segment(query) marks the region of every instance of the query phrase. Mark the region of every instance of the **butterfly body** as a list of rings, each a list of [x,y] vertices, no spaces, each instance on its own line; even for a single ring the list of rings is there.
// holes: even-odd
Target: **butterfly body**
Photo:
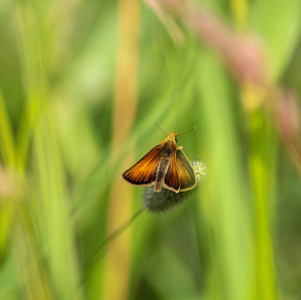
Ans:
[[[189,161],[183,152],[182,147],[178,147],[177,142],[178,134],[173,132],[168,132],[166,138],[158,145],[151,150],[133,166],[122,174],[123,178],[129,182],[136,185],[154,185],[154,190],[159,193],[164,187],[177,193],[183,191],[193,189],[197,184],[196,176],[192,167]]]

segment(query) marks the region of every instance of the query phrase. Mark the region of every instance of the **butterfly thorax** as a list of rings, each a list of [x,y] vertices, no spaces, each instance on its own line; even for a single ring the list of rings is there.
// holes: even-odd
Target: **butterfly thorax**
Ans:
[[[170,148],[170,150],[174,151],[175,150],[178,148],[177,144],[177,140],[178,134],[174,132],[169,132],[168,131],[167,136],[163,142],[161,143],[164,144]]]

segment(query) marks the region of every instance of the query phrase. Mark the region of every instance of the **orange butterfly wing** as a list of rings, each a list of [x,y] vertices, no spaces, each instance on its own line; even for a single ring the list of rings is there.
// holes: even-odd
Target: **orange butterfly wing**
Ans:
[[[133,166],[122,174],[123,178],[129,182],[136,185],[149,185],[153,183],[155,181],[156,177],[156,172],[157,166],[161,158],[163,146],[160,144],[151,150],[141,159]]]
[[[182,151],[178,149],[176,153],[176,165],[179,183],[180,187],[180,191],[183,191],[192,189],[197,185],[197,181],[195,173],[191,165],[191,164],[185,155]]]
[[[180,188],[180,185],[178,177],[177,167],[176,159],[177,159],[176,155],[176,151],[175,151],[170,162],[169,166],[164,179],[164,185],[166,188],[171,190],[175,192],[179,192]]]

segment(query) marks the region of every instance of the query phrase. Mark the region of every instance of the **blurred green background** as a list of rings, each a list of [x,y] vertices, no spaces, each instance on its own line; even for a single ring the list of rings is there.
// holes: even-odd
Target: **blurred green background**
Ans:
[[[45,1],[34,0],[20,1],[1,0],[0,5],[0,286],[0,299],[216,299],[235,300],[272,299],[301,300],[301,203],[299,125],[298,97],[301,93],[301,1],[297,0],[205,0],[187,4],[195,14],[190,18],[181,1],[107,1],[87,0]],[[197,130],[180,138],[178,143],[190,159],[197,158],[207,165],[207,178],[189,201],[164,214],[140,213],[125,231],[106,242],[106,237],[125,224],[142,208],[143,187],[132,187],[120,177],[123,172],[165,137],[155,126],[156,121],[163,130],[181,133],[197,126]]]

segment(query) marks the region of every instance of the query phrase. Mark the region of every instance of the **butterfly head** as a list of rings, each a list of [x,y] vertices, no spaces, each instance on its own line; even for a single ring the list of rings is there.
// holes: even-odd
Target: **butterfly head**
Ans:
[[[166,135],[166,140],[165,138],[164,142],[166,141],[170,141],[175,143],[176,144],[177,144],[178,138],[178,136],[183,135],[196,129],[196,127],[195,127],[192,129],[188,131],[181,134],[180,135],[175,132],[170,132],[166,133],[161,129],[157,123],[156,122],[157,127]]]
[[[174,132],[168,132],[166,138],[166,139],[174,142],[177,143],[178,139],[178,134]]]

